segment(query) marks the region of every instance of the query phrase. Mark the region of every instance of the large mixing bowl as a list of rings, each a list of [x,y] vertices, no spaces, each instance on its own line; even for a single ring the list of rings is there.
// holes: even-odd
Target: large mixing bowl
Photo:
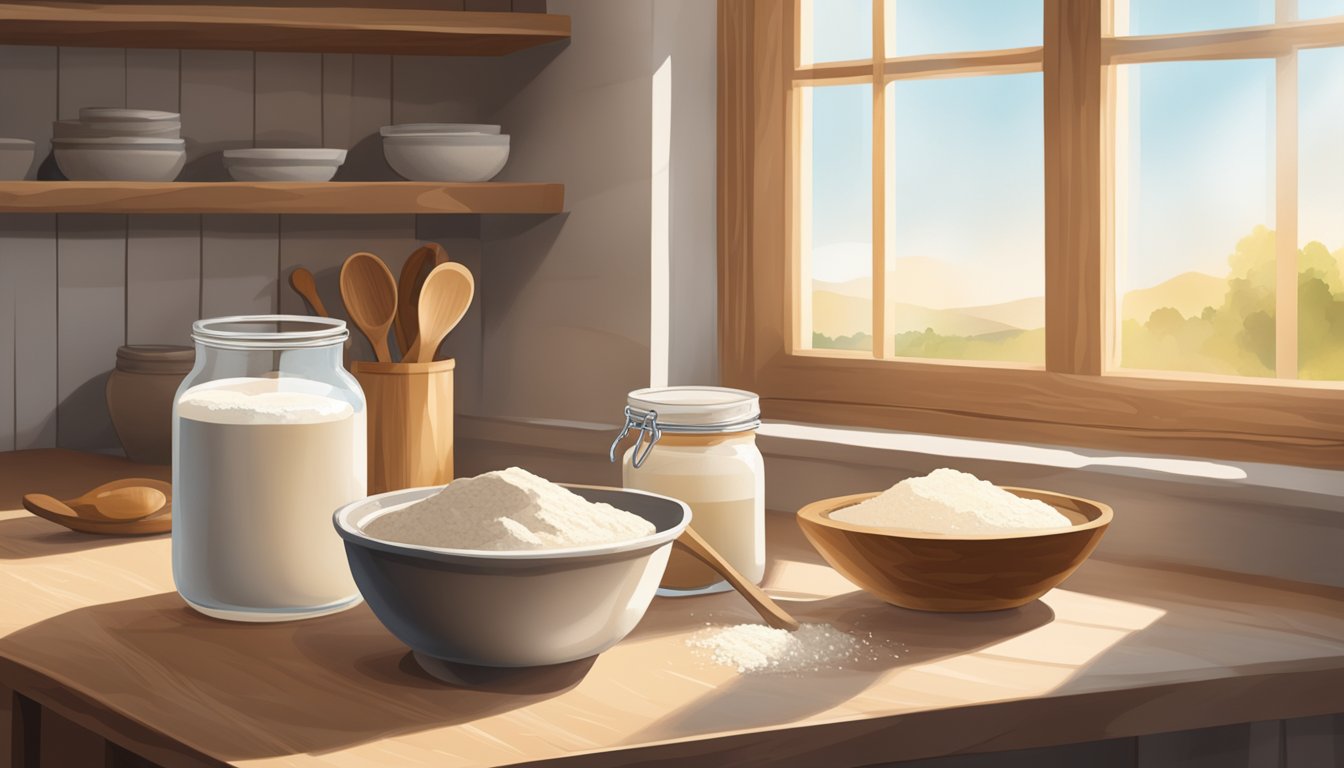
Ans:
[[[589,501],[604,502],[642,517],[655,525],[655,534],[622,543],[551,550],[493,551],[447,549],[384,541],[367,536],[362,529],[376,518],[441,491],[442,486],[392,491],[344,506],[334,514],[334,524],[344,543],[355,583],[378,619],[419,656],[435,661],[490,667],[521,667],[550,665],[592,657],[619,642],[640,622],[664,573],[672,543],[691,521],[690,508],[675,499],[631,490],[578,486],[566,486]]]
[[[906,608],[940,612],[973,612],[999,610],[1020,606],[1038,598],[1062,582],[1078,568],[1096,546],[1114,516],[1110,507],[1099,502],[1053,492],[1004,486],[1011,494],[1048,503],[1068,519],[1071,527],[974,535],[941,534],[860,525],[833,519],[832,513],[879,495],[868,493],[820,500],[799,510],[797,520],[808,540],[832,567],[858,586],[889,603]]]

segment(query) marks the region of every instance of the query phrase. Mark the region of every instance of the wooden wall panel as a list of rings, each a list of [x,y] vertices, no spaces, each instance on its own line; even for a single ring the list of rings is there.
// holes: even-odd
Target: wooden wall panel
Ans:
[[[203,318],[240,314],[271,313],[278,311],[279,243],[279,217],[268,215],[202,215],[200,252],[201,264],[200,314]]]
[[[187,137],[188,160],[180,179],[186,181],[219,181],[227,178],[219,154],[224,149],[253,146],[253,106],[254,54],[243,51],[216,51],[182,50],[181,55],[181,106],[183,135]]]
[[[255,59],[254,144],[258,147],[322,147],[322,82],[323,72],[322,55],[314,53],[292,53],[258,52]]]
[[[1336,768],[1344,764],[1344,714],[1295,719],[1284,722],[1285,736],[1284,768]]]
[[[56,443],[57,384],[58,372],[57,345],[57,258],[56,217],[51,215],[0,216],[0,259],[6,264],[6,274],[12,281],[14,324],[13,374],[14,445],[18,449],[54,447]]]
[[[180,60],[181,52],[174,50],[144,49],[128,49],[125,53],[126,80],[125,104],[129,108],[179,111]]]
[[[349,150],[346,161],[338,171],[336,179],[342,181],[394,179],[399,178],[387,165],[383,155],[379,128],[392,122],[391,94],[392,84],[392,60],[390,56],[376,55],[326,54],[323,60],[323,103],[322,130],[324,146]]]
[[[105,387],[107,376],[114,366],[116,348],[125,342],[126,216],[113,215],[62,216],[58,216],[57,285],[59,300],[57,304],[58,394],[57,443],[60,447],[91,450],[112,448],[117,445],[105,405]]]
[[[132,215],[128,217],[126,247],[126,344],[190,344],[190,324],[200,316],[201,234],[200,216]]]
[[[58,90],[59,114],[60,119],[76,119],[81,107],[125,107],[126,85],[126,53],[125,49],[64,47],[59,49],[59,86]]]

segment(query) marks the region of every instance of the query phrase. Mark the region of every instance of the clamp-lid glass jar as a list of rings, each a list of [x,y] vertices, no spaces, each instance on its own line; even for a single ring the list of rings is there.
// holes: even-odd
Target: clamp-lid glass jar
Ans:
[[[342,320],[269,314],[200,320],[193,325],[196,364],[177,391],[173,411],[173,577],[179,593],[195,609],[213,617],[244,621],[278,621],[322,615],[357,605],[361,598],[348,567],[342,542],[330,521],[335,509],[366,495],[366,403],[357,381],[341,367],[343,344],[349,334]]]
[[[749,581],[760,583],[765,571],[764,501],[764,461],[754,439],[760,422],[759,397],[749,391],[717,387],[680,386],[635,390],[628,395],[624,425],[610,451],[613,462],[619,444],[634,429],[637,433],[635,444],[623,453],[623,487],[666,495],[686,502],[692,509],[692,527]],[[716,573],[687,553],[673,548],[659,594],[688,595],[724,591],[731,588]]]

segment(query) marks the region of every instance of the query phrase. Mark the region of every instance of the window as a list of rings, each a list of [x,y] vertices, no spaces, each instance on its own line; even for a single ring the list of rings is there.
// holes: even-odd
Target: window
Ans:
[[[1344,21],[1329,0],[1044,0],[799,0],[793,3],[720,0],[720,312],[722,365],[726,382],[760,392],[766,416],[990,438],[1344,467],[1344,187]]]

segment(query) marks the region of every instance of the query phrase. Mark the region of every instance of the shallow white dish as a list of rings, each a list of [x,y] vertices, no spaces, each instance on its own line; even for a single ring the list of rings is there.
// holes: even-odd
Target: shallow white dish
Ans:
[[[114,138],[125,137],[148,138],[180,138],[181,121],[108,121],[86,122],[78,120],[60,120],[53,123],[53,138],[61,139],[70,138]]]
[[[25,180],[28,171],[31,166],[35,151],[35,143],[30,140],[15,138],[0,138],[0,180]]]
[[[430,134],[434,135],[468,133],[492,134],[499,135],[502,126],[495,124],[448,123],[408,123],[383,126],[380,130],[380,134],[384,137],[388,136]]]
[[[389,492],[343,506],[332,520],[344,543],[354,579],[374,615],[397,637],[409,646],[432,674],[436,663],[492,667],[544,666],[589,658],[618,643],[640,622],[664,573],[672,543],[691,521],[691,510],[679,500],[638,491],[577,486],[567,487],[591,501],[606,502],[647,519],[657,527],[653,535],[614,544],[551,550],[501,551],[454,550],[383,541],[366,535],[362,530],[372,519],[440,492],[441,486]]]
[[[222,153],[224,166],[232,178],[238,181],[271,181],[322,182],[331,180],[346,158],[348,151],[340,149],[312,148],[258,148],[250,149],[227,150]]]
[[[180,122],[180,113],[164,111],[120,108],[110,107],[84,107],[79,110],[79,119],[87,123],[108,121],[131,122],[158,122],[169,121]]]
[[[127,138],[99,138],[94,139],[53,139],[54,154],[58,166],[67,179],[77,181],[119,180],[124,181],[173,181],[185,165],[186,154],[184,139]]]
[[[391,168],[405,178],[414,181],[475,182],[488,181],[499,173],[507,163],[509,152],[509,135],[503,134],[460,133],[456,134],[420,134],[383,136],[384,155]]]

